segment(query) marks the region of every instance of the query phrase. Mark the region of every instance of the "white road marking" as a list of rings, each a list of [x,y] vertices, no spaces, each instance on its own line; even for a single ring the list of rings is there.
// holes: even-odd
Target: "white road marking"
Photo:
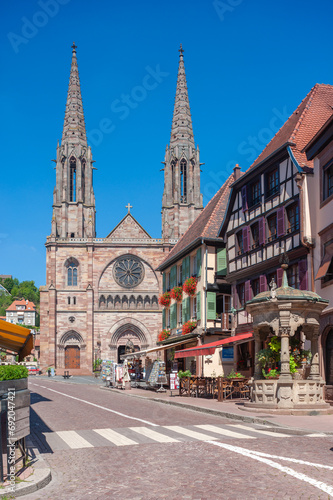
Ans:
[[[264,457],[277,459],[287,461],[304,465],[312,466],[313,467],[326,469],[331,470],[333,470],[333,467],[331,466],[315,463],[313,463],[297,459],[290,458],[288,457],[284,457],[268,454],[252,450],[250,452],[255,455],[261,456]]]
[[[133,431],[138,433],[158,442],[163,443],[179,442],[179,440],[173,438],[160,433],[150,429],[146,427],[131,427],[130,429]]]
[[[256,439],[256,437],[254,436],[250,436],[239,433],[232,431],[223,428],[223,429],[216,426],[210,425],[196,425],[195,427],[201,428],[201,429],[205,430],[225,436],[236,438],[247,439]]]
[[[94,429],[94,431],[103,437],[117,446],[134,445],[139,444],[133,440],[128,438],[128,437],[122,435],[111,429]]]
[[[205,434],[185,428],[183,428],[179,426],[164,426],[164,428],[168,429],[177,433],[179,433],[193,438],[196,439],[204,441],[215,439],[218,439]]]
[[[239,424],[231,424],[230,427],[238,428],[241,429],[249,431],[266,435],[276,437],[290,437],[290,435],[286,434],[267,431],[259,429],[251,428],[253,427],[246,426]]]
[[[56,434],[67,444],[73,449],[86,448],[93,447],[93,445],[86,440],[77,433],[78,432],[72,431],[57,431]]]
[[[282,472],[307,483],[311,485],[332,496],[333,496],[333,488],[325,483],[312,478],[302,473],[299,473],[288,467],[283,466],[266,458],[253,454],[252,450],[247,450],[242,448],[218,442],[208,441],[208,443],[234,452],[253,459],[263,463],[281,471]]]
[[[102,406],[82,399],[63,393],[47,387],[41,386],[37,384],[32,384],[39,387],[42,387],[48,390],[64,396],[84,403],[101,409],[118,415],[123,417],[126,418],[134,420],[153,426],[158,427],[158,424],[153,423],[145,420],[130,416]]]
[[[321,433],[314,433],[310,434],[308,434],[304,437],[326,437],[326,435]]]

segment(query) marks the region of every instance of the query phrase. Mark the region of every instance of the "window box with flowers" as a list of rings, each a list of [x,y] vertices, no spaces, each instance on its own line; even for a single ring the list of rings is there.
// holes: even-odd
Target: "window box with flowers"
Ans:
[[[159,298],[159,304],[164,307],[168,308],[170,305],[171,301],[171,297],[169,292],[164,292]]]
[[[158,338],[158,342],[161,342],[165,340],[169,337],[171,332],[167,329],[164,329],[159,333]]]
[[[173,299],[178,303],[182,301],[183,295],[182,297],[183,291],[183,290],[181,286],[176,286],[171,290],[170,294],[172,299]]]
[[[186,294],[190,296],[194,296],[196,294],[197,280],[197,279],[193,277],[189,277],[191,278],[186,279],[183,285],[183,290]]]
[[[183,324],[182,329],[182,335],[185,335],[192,332],[195,329],[197,325],[197,321],[190,320]]]

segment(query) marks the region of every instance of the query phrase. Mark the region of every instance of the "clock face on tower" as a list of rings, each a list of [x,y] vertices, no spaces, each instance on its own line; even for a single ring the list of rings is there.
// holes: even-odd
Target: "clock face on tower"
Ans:
[[[137,286],[143,280],[144,276],[144,269],[143,265],[139,259],[135,256],[127,255],[118,258],[114,265],[113,273],[115,281],[121,286],[127,288],[132,288]]]

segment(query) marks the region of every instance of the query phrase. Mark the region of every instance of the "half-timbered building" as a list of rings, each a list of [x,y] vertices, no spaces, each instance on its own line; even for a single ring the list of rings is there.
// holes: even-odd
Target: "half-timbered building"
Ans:
[[[260,292],[266,291],[274,283],[279,287],[282,281],[282,270],[280,266],[281,253],[287,253],[289,259],[288,278],[290,287],[314,290],[314,267],[313,256],[314,240],[311,230],[309,207],[309,180],[313,175],[313,162],[307,158],[303,150],[311,138],[315,135],[332,113],[333,99],[333,86],[316,84],[309,93],[251,166],[244,174],[236,169],[236,179],[232,187],[229,205],[221,229],[220,235],[225,237],[228,260],[228,280],[232,285],[234,324],[235,334],[252,331],[251,318],[244,308],[244,304]],[[239,368],[250,374],[253,368],[254,356],[252,343],[245,343],[237,348],[236,356]]]

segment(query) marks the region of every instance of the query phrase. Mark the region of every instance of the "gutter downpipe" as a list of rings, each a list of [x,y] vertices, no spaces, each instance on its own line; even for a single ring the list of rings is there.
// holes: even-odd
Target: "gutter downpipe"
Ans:
[[[305,227],[304,195],[303,184],[304,182],[305,174],[298,172],[296,175],[295,179],[300,195],[300,230],[301,242],[303,246],[309,249],[310,261],[310,265],[311,273],[310,271],[311,279],[311,284],[310,288],[313,292],[315,291],[314,286],[314,258],[313,254],[314,244],[312,241],[309,241],[309,237],[305,236],[304,225]]]

